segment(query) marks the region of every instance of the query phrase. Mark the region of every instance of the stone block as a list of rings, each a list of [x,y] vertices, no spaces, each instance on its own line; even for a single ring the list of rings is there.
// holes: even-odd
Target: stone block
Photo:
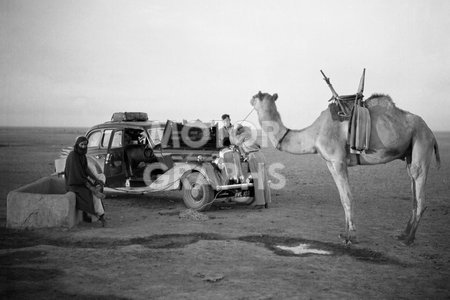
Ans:
[[[59,227],[66,227],[70,228],[76,225],[80,220],[79,214],[76,209],[76,200],[74,192],[66,192],[64,178],[59,178],[55,176],[48,176],[40,179],[36,181],[12,191],[7,196],[7,227],[19,229],[32,228]]]

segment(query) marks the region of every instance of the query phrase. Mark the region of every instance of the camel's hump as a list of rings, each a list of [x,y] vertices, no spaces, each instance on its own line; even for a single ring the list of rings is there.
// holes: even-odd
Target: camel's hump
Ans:
[[[381,94],[374,94],[369,97],[369,98],[365,100],[366,107],[370,108],[371,107],[377,106],[381,106],[389,108],[389,107],[393,108],[396,107],[395,104],[392,99],[389,95]]]

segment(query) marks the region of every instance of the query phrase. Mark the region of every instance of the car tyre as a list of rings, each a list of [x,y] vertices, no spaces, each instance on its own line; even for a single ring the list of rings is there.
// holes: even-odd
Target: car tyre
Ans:
[[[183,199],[186,206],[191,209],[198,211],[204,211],[209,209],[214,199],[214,192],[211,186],[208,181],[202,173],[196,172],[192,172],[185,177],[183,181]]]

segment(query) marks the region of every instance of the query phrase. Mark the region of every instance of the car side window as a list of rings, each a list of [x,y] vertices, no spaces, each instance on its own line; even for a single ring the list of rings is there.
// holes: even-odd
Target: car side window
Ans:
[[[123,135],[122,131],[115,131],[114,134],[111,146],[111,148],[118,148],[122,147],[122,135]]]
[[[96,131],[92,133],[88,136],[88,148],[98,148],[99,146],[102,135],[101,131]]]
[[[102,140],[101,144],[101,148],[108,148],[109,142],[112,134],[112,130],[110,129],[108,129],[104,131]]]

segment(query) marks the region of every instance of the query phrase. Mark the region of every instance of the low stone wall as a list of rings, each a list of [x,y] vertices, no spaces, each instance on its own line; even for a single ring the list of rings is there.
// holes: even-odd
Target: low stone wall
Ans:
[[[80,220],[79,215],[75,207],[76,203],[75,195],[72,191],[66,193],[65,188],[64,178],[59,178],[55,176],[48,176],[40,179],[36,181],[12,191],[7,196],[7,227],[20,229],[31,228],[58,227],[66,227],[70,228],[76,225]]]

